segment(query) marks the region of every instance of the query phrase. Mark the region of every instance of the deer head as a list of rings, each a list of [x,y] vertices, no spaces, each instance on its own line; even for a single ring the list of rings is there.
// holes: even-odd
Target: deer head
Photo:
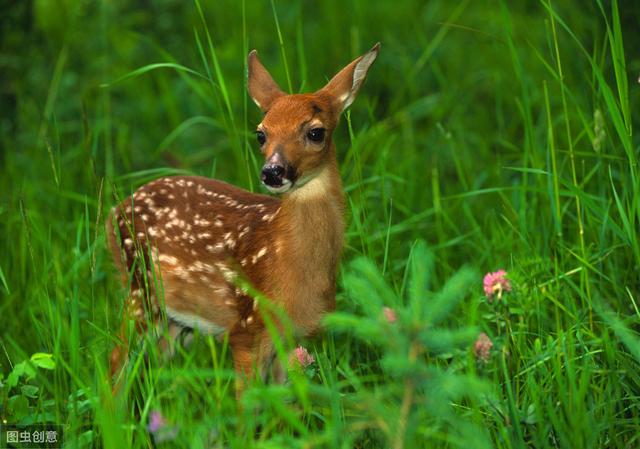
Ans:
[[[261,179],[266,188],[273,193],[284,193],[291,192],[307,183],[320,173],[325,165],[335,159],[335,149],[332,140],[332,136],[340,115],[354,100],[366,76],[368,70],[376,58],[380,44],[376,44],[370,51],[354,60],[333,77],[322,89],[310,94],[295,94],[289,95],[283,92],[259,60],[255,50],[250,53],[248,59],[248,89],[253,100],[265,114],[256,131],[256,136],[265,159],[261,174]]]

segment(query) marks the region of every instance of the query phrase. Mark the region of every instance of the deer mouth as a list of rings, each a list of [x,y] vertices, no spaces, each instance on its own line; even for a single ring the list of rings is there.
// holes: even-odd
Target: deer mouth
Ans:
[[[289,191],[293,186],[293,182],[286,178],[283,178],[280,185],[270,185],[263,182],[263,183],[268,190],[272,193],[280,194]]]

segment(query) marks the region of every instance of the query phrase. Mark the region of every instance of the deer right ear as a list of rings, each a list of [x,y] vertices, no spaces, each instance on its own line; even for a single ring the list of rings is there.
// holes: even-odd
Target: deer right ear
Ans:
[[[366,76],[369,69],[377,57],[381,43],[377,43],[371,50],[353,61],[332,78],[329,82],[320,92],[324,92],[333,97],[340,112],[344,111],[354,100]]]
[[[274,100],[285,94],[277,84],[259,60],[257,54],[256,50],[252,50],[248,56],[248,90],[251,97],[256,104],[263,112],[267,112]]]

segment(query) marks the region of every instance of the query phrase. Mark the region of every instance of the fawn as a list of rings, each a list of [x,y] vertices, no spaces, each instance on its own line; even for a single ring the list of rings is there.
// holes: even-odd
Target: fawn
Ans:
[[[275,357],[275,350],[265,323],[264,308],[244,289],[238,286],[238,277],[244,279],[275,306],[283,309],[299,337],[318,331],[322,316],[335,308],[336,273],[343,242],[343,193],[332,135],[342,111],[352,103],[380,49],[377,43],[370,51],[351,62],[318,91],[310,94],[285,94],[260,62],[255,50],[248,55],[248,89],[252,99],[265,114],[257,128],[256,136],[265,160],[261,175],[262,182],[271,193],[282,194],[282,199],[246,191],[217,180],[193,176],[165,177],[146,184],[112,210],[106,227],[111,251],[129,292],[125,306],[119,345],[113,350],[110,360],[111,375],[119,373],[128,356],[126,330],[128,321],[133,320],[138,335],[146,331],[148,326],[168,326],[159,343],[162,351],[170,353],[177,335],[195,328],[204,333],[218,335],[228,333],[237,379],[237,395],[241,394],[245,381],[253,376],[255,368],[265,377]],[[283,372],[274,367],[275,377],[282,381]]]

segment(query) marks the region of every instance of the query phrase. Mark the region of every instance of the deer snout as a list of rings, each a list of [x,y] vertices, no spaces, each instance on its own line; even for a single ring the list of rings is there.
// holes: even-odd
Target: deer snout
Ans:
[[[284,175],[286,171],[284,166],[280,164],[267,164],[263,166],[261,178],[263,183],[268,187],[281,187],[284,182]]]
[[[262,169],[261,176],[261,180],[268,190],[274,193],[283,193],[289,190],[292,186],[295,179],[295,171],[292,166],[288,164],[286,160],[279,151],[275,151],[268,159]]]

